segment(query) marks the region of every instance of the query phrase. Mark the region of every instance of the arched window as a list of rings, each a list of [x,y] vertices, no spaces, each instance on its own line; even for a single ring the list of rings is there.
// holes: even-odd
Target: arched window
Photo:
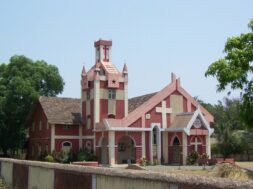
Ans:
[[[180,144],[178,137],[175,137],[173,141],[173,146],[181,145]]]
[[[66,152],[66,153],[70,152],[70,151],[72,147],[72,143],[68,141],[66,141],[62,143],[62,151]]]

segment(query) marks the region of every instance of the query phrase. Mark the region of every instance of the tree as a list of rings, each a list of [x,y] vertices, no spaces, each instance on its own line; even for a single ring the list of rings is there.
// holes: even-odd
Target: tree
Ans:
[[[252,76],[253,70],[253,19],[249,23],[250,32],[242,34],[239,36],[228,38],[226,42],[224,51],[226,55],[225,57],[211,64],[206,71],[205,76],[212,76],[216,77],[219,83],[217,87],[218,91],[222,91],[229,86],[233,89],[238,89],[242,91],[242,99],[243,101],[241,105],[241,117],[245,122],[248,126],[253,128],[253,74]]]
[[[213,125],[214,129],[214,136],[215,136],[217,140],[217,144],[213,145],[212,149],[216,150],[215,154],[220,154],[224,157],[222,158],[227,158],[229,155],[234,154],[240,153],[249,149],[250,151],[250,148],[246,148],[244,137],[240,134],[239,130],[243,130],[247,127],[245,125],[242,121],[241,123],[240,113],[241,109],[240,111],[241,100],[239,99],[234,99],[224,98],[223,101],[218,101],[218,104],[213,105],[205,103],[204,101],[197,99],[200,104],[206,108],[211,114],[213,114],[215,121]]]
[[[34,61],[24,56],[12,56],[10,60],[9,64],[1,64],[0,67],[0,147],[6,157],[9,149],[14,150],[22,147],[25,141],[26,132],[25,123],[29,112],[32,106],[40,95],[49,96],[55,96],[63,91],[64,84],[63,80],[59,74],[57,67],[48,64],[44,61]]]
[[[241,153],[243,150],[241,144],[241,136],[235,131],[231,129],[231,125],[230,125],[226,123],[222,123],[218,125],[217,124],[215,128],[216,132],[215,134],[218,141],[217,145],[218,151],[222,154],[224,159],[228,157],[229,155],[234,154]]]

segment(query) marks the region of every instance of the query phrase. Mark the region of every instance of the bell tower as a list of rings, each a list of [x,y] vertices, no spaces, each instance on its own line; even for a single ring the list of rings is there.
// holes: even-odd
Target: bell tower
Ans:
[[[111,53],[112,41],[101,40],[100,38],[100,40],[95,42],[94,44],[95,50],[96,48],[95,57],[96,63],[99,62],[111,62]]]
[[[95,54],[95,64],[86,72],[86,68],[83,68],[81,76],[81,81],[82,107],[82,111],[83,131],[84,135],[93,135],[96,130],[96,124],[102,122],[104,118],[115,119],[121,119],[128,115],[128,69],[125,63],[121,73],[112,62],[111,50],[112,48],[112,40],[104,40],[100,39],[100,40],[94,42]]]

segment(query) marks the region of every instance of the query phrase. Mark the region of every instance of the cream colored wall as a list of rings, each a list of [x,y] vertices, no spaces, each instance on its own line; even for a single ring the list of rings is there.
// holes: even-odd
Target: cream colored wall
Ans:
[[[124,90],[116,90],[116,99],[119,100],[124,100],[125,99],[124,96],[125,98]],[[100,98],[103,99],[108,99],[108,89],[100,89]]]
[[[28,189],[53,189],[54,187],[54,171],[53,169],[49,169],[37,167],[34,167],[30,166],[29,169],[29,176],[28,181],[29,181],[28,185]]]
[[[108,100],[108,114],[111,114],[116,115],[116,100]]]
[[[170,98],[170,104],[172,109],[171,120],[171,124],[174,121],[175,117],[178,113],[182,113],[183,111],[183,97],[180,95],[171,95]]]
[[[114,188],[121,189],[153,189],[157,188],[162,189],[168,189],[173,188],[169,186],[171,185],[161,182],[157,182],[145,180],[133,179],[117,177],[111,177],[98,175],[96,178],[97,182],[97,188],[95,189],[110,189]]]
[[[12,185],[12,179],[13,173],[12,175],[13,171],[13,164],[8,162],[2,162],[1,165],[1,175],[4,179],[7,185],[10,186]]]

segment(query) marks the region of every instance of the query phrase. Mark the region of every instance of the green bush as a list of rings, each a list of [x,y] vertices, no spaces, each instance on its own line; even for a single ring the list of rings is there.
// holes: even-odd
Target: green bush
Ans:
[[[199,157],[199,156],[198,152],[194,151],[190,153],[187,157],[187,165],[195,165],[196,164]]]
[[[142,159],[141,157],[139,164],[140,162],[140,166],[147,166],[148,164],[148,162],[146,158],[144,156]]]
[[[47,162],[54,162],[54,157],[51,155],[47,155],[44,160]]]

